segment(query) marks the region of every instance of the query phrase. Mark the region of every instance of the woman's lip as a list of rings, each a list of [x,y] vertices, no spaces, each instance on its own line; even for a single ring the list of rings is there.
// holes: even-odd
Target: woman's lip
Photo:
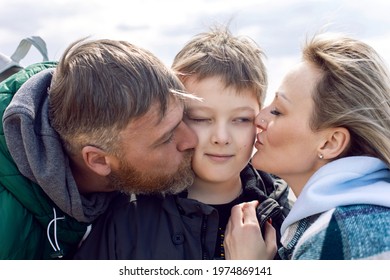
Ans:
[[[257,139],[256,143],[260,145],[263,145],[262,141],[260,137],[260,134],[262,133],[258,133],[256,139]]]

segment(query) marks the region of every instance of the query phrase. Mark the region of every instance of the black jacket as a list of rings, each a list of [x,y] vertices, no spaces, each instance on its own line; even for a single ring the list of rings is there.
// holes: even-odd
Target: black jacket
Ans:
[[[208,259],[213,258],[217,236],[219,216],[217,210],[210,206],[186,197],[186,192],[181,194],[165,196],[159,195],[140,195],[131,197],[121,194],[113,201],[105,214],[101,216],[93,226],[91,233],[75,255],[75,259],[170,259]],[[260,174],[249,165],[241,173],[243,188],[242,197],[243,201],[250,201],[257,199],[262,202],[257,210],[260,225],[263,225],[270,217],[280,236],[280,226],[289,210],[291,205],[287,198],[288,194],[287,185],[282,181],[276,180],[264,172]],[[284,205],[280,206],[277,200],[281,201]]]

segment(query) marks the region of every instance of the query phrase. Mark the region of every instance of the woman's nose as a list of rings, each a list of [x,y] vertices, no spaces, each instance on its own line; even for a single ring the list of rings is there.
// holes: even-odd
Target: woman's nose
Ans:
[[[267,123],[266,118],[265,120],[264,115],[261,111],[256,117],[255,119],[255,123],[256,127],[261,129],[264,130],[266,129]]]

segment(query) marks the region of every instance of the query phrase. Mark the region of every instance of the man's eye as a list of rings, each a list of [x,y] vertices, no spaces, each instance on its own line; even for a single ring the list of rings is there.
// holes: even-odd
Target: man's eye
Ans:
[[[172,134],[168,139],[163,142],[163,144],[168,144],[172,142],[174,138],[174,134]]]

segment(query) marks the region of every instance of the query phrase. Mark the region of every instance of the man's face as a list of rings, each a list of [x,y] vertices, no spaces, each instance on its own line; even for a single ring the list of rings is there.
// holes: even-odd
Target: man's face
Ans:
[[[123,153],[112,167],[112,172],[108,177],[111,187],[116,190],[120,190],[129,193],[155,193],[160,192],[175,193],[179,192],[192,184],[194,176],[191,167],[191,158],[193,153],[193,149],[197,143],[197,137],[187,125],[182,121],[183,113],[183,104],[173,98],[168,107],[166,114],[160,122],[159,109],[157,103],[143,116],[131,122],[120,134],[120,146]]]

